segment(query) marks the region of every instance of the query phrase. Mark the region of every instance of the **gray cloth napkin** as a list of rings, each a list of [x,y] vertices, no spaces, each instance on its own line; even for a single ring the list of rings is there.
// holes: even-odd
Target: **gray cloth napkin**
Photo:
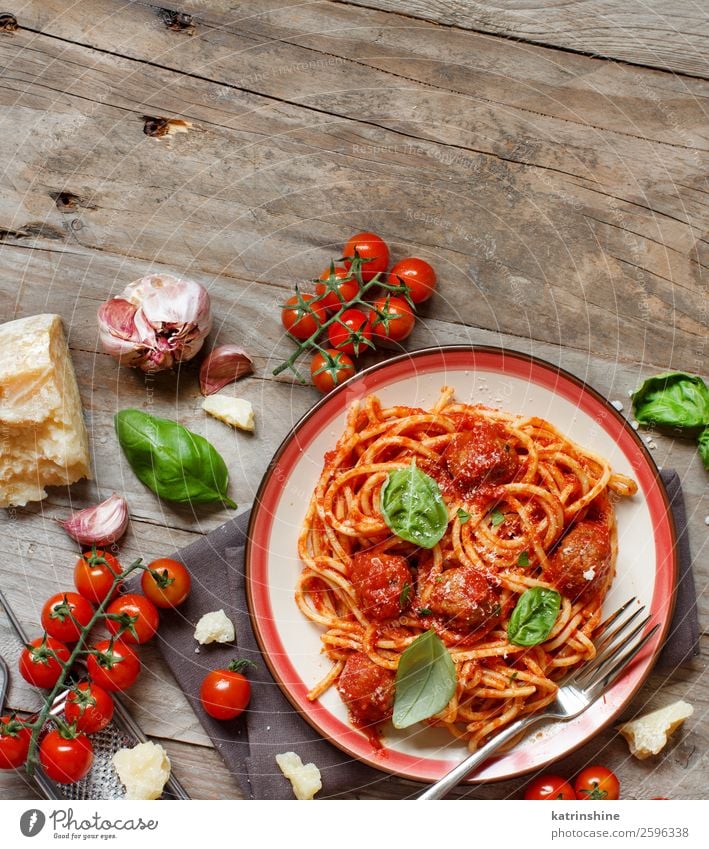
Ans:
[[[312,761],[321,769],[323,788],[318,798],[330,798],[353,793],[366,786],[371,788],[389,780],[389,776],[353,760],[320,736],[290,705],[269,673],[258,648],[250,623],[245,596],[244,552],[249,516],[247,511],[175,555],[191,570],[193,585],[188,601],[178,610],[168,611],[161,617],[160,648],[168,664],[222,758],[239,781],[246,797],[260,799],[293,799],[290,783],[282,775],[275,762],[275,755],[285,751],[296,751],[305,763]],[[676,609],[669,637],[658,662],[663,668],[674,667],[698,653],[698,621],[685,514],[679,478],[676,472],[662,472],[670,496],[678,532],[678,544],[681,564]],[[227,722],[215,721],[203,711],[199,703],[199,689],[206,671],[226,664],[236,657],[251,660],[258,665],[247,672],[253,688],[249,709],[238,719]],[[208,644],[195,653],[194,626],[203,613],[222,608],[235,625],[237,645]]]

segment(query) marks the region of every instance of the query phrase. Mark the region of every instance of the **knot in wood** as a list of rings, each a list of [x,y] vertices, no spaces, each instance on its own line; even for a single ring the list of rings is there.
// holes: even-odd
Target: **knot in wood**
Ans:
[[[160,8],[157,14],[161,20],[169,30],[192,35],[194,31],[194,20],[192,15],[164,8]]]
[[[15,32],[18,28],[17,18],[13,15],[8,13],[0,13],[0,32]]]

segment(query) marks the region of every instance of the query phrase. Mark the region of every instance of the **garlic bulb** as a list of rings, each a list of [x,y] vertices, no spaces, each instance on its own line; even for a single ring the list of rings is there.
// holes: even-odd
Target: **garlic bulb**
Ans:
[[[195,356],[201,348],[212,325],[209,294],[199,283],[164,274],[153,274],[142,278],[128,285],[121,296],[108,300],[99,308],[98,317],[101,343],[106,351],[126,365],[151,373],[166,370]]]
[[[228,344],[214,348],[202,363],[199,376],[201,393],[206,396],[211,395],[230,383],[253,372],[253,362],[246,352],[237,345]]]
[[[98,505],[75,512],[69,519],[59,522],[70,536],[82,545],[91,546],[105,546],[113,543],[123,536],[127,528],[129,519],[128,505],[125,499],[114,493],[112,496]]]

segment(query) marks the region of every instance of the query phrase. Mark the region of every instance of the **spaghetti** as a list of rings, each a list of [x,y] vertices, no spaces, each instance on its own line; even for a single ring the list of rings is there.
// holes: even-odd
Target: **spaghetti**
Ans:
[[[444,726],[474,749],[507,724],[552,702],[560,679],[570,668],[594,658],[593,634],[601,619],[601,605],[616,572],[617,538],[612,496],[632,496],[638,487],[631,479],[612,471],[607,461],[573,443],[541,418],[517,416],[483,406],[456,403],[452,389],[445,386],[431,411],[401,406],[383,408],[375,395],[352,405],[345,430],[333,451],[328,452],[298,540],[303,567],[295,595],[302,614],[323,628],[322,646],[334,665],[307,696],[314,701],[334,684],[348,707],[351,720],[379,746],[376,728],[391,715],[395,674],[401,654],[423,632],[435,630],[454,660],[458,680],[456,692],[446,708],[427,722]],[[393,534],[381,511],[380,492],[389,475],[414,463],[438,484],[449,516],[443,537],[430,549],[421,548]],[[509,642],[507,624],[521,594],[533,587],[553,588],[561,594],[561,610],[546,640],[529,648]]]

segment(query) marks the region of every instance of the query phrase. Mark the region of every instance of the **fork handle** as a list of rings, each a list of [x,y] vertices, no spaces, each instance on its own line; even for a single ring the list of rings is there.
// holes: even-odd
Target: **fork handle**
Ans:
[[[485,761],[506,742],[518,735],[521,731],[547,717],[546,713],[525,717],[516,721],[501,731],[490,741],[481,748],[470,755],[417,797],[418,800],[442,799],[452,789],[464,780],[466,776]]]

